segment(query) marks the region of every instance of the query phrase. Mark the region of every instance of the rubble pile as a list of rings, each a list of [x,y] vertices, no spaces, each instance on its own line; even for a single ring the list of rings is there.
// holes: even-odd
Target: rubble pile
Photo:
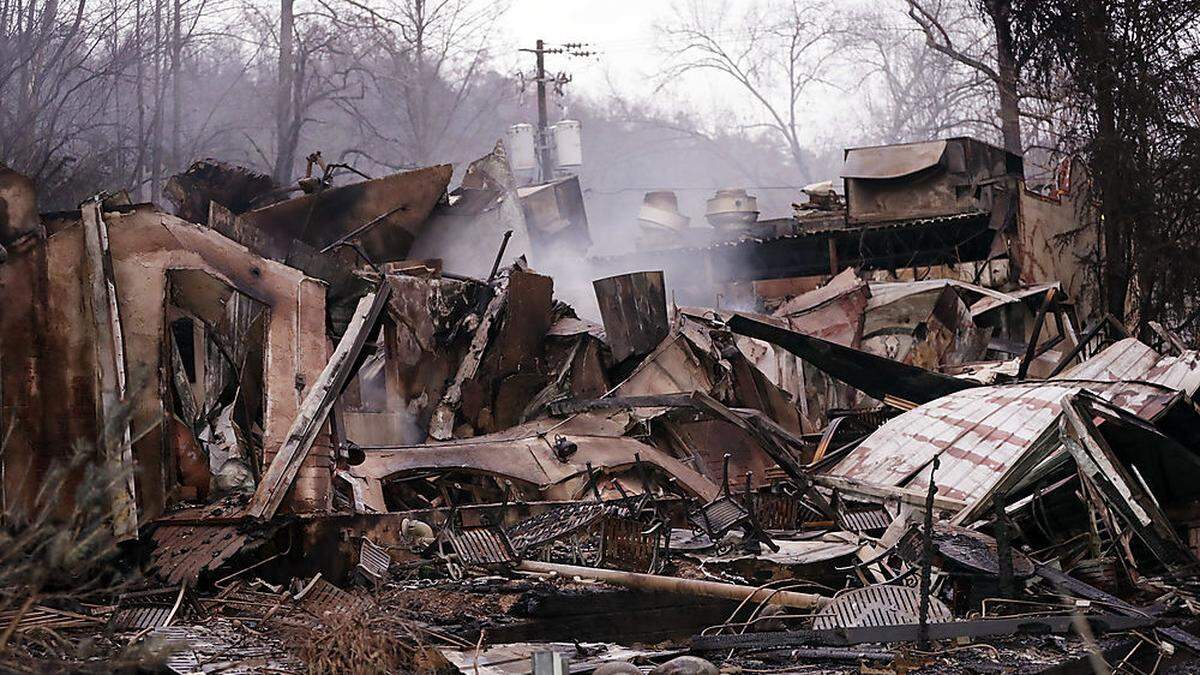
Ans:
[[[883,281],[867,267],[845,267],[819,287],[745,310],[676,305],[661,271],[629,272],[593,280],[596,317],[566,304],[557,276],[536,267],[590,243],[577,178],[519,189],[498,152],[473,163],[457,189],[449,165],[346,182],[331,164],[293,189],[212,159],[199,162],[167,187],[179,216],[108,193],[14,231],[0,245],[0,375],[4,524],[0,563],[0,669],[24,671],[147,668],[176,672],[716,673],[720,672],[1149,672],[1200,655],[1194,629],[1200,542],[1200,354],[1160,325],[1149,345],[1106,317],[1082,324],[1070,291],[1056,282],[986,284],[954,277]]]

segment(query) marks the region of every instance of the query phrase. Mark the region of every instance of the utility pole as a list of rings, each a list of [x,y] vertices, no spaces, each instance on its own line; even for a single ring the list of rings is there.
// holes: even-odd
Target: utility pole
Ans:
[[[564,73],[548,78],[545,69],[545,54],[563,54],[573,57],[587,57],[596,56],[597,52],[584,50],[588,45],[581,43],[569,43],[557,46],[547,47],[543,39],[537,39],[535,49],[522,48],[518,51],[534,53],[536,60],[536,71],[538,118],[536,138],[540,181],[547,181],[553,178],[555,166],[554,156],[551,150],[550,137],[547,114],[546,86],[548,82],[553,83],[560,94],[562,85],[570,81],[570,77]]]
[[[553,175],[553,158],[550,151],[547,120],[546,83],[544,63],[545,48],[543,39],[538,39],[536,43],[536,63],[538,119],[537,134],[540,180],[545,181],[550,180]]]

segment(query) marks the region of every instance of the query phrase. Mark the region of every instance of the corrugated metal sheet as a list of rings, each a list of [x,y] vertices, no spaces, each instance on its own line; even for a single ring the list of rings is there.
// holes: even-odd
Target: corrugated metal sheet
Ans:
[[[829,605],[814,618],[813,629],[826,630],[838,628],[892,626],[918,623],[921,599],[918,589],[900,585],[877,585],[840,592]],[[937,598],[930,596],[928,622],[941,623],[954,621],[954,617],[948,607]]]
[[[969,501],[980,497],[1036,439],[1057,422],[1062,397],[1085,389],[1148,420],[1155,417],[1180,395],[1162,386],[1141,382],[1054,381],[968,389],[932,401],[888,421],[828,472],[832,474],[878,485],[921,487],[927,485],[930,462],[937,455],[942,463],[935,478],[940,496]]]
[[[271,631],[250,633],[227,620],[221,619],[206,625],[165,627],[154,630],[149,634],[165,646],[163,667],[169,672],[183,674],[220,673],[224,675],[234,675],[258,673],[306,673],[305,665],[289,652]]]
[[[252,543],[264,538],[274,531],[272,527],[252,528],[243,527],[240,521],[244,514],[243,497],[228,496],[210,504],[182,509],[156,519],[152,536],[155,546],[148,566],[155,574],[175,586],[185,581],[195,582],[203,571],[215,569]]]
[[[444,531],[444,535],[461,563],[467,566],[490,566],[514,564],[518,559],[503,531],[497,527],[477,527],[458,530],[448,529]]]
[[[818,537],[802,540],[774,539],[780,551],[773,551],[764,547],[761,552],[752,556],[742,551],[736,549],[722,555],[705,557],[705,562],[729,562],[751,558],[781,565],[806,565],[822,563],[856,554],[864,546],[857,534],[833,531],[825,533]],[[673,550],[680,550],[673,539],[671,546]]]
[[[858,347],[862,334],[864,310],[868,305],[871,293],[866,282],[859,277],[853,268],[847,268],[824,286],[798,296],[784,303],[772,315],[786,319],[789,329],[846,346]]]
[[[970,306],[970,310],[973,317],[979,317],[999,307],[1024,300],[1033,295],[1042,295],[1052,287],[1061,290],[1061,283],[1056,281],[1051,283],[1036,284],[1024,287],[1005,293],[995,291],[993,295],[980,299]]]
[[[1054,379],[1084,379],[1109,381],[1122,380],[1140,380],[1160,360],[1160,355],[1147,345],[1134,338],[1128,338],[1115,343],[1089,359],[1065,371]]]
[[[301,608],[317,619],[327,623],[327,617],[369,608],[374,604],[368,597],[358,592],[351,592],[341,589],[322,578],[317,578],[310,585],[301,597],[296,598]]]
[[[992,303],[996,306],[1019,301],[1019,296],[1015,293],[1006,293],[982,286],[953,279],[938,278],[907,282],[875,282],[870,284],[871,300],[867,309],[873,309],[905,299],[913,295],[934,291],[939,291],[946,286],[955,287],[967,301],[976,300],[971,306],[972,313],[975,314],[975,308],[986,302]]]
[[[1145,375],[1142,379],[1153,382],[1194,395],[1200,387],[1200,352],[1189,350],[1177,357],[1172,356],[1162,357]]]
[[[1200,386],[1200,353],[1190,349],[1178,356],[1163,356],[1144,343],[1134,338],[1126,338],[1115,343],[1086,361],[1066,371],[1055,379],[1079,379],[1113,381],[1122,380],[1136,380],[1155,383],[1194,395]]]
[[[240,532],[237,524],[161,524],[154,532],[155,549],[151,556],[149,568],[172,585],[186,581],[194,583],[203,571],[215,569],[239,552],[253,537],[249,534]]]

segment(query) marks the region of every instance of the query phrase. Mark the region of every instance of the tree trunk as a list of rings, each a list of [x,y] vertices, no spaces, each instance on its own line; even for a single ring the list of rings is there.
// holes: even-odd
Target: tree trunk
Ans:
[[[163,96],[165,85],[162,66],[163,54],[163,4],[165,0],[155,0],[153,66],[154,88],[154,111],[151,123],[151,153],[150,166],[151,180],[150,199],[155,202],[159,201],[161,196],[162,151],[163,141]]]
[[[804,152],[793,127],[791,134],[785,133],[788,142],[790,154],[794,165],[798,173],[802,180],[809,180],[807,163],[804,156]]]
[[[144,63],[145,53],[142,30],[143,23],[142,0],[137,0],[135,7],[136,20],[135,27],[135,41],[138,50],[135,75],[136,81],[137,126],[136,157],[131,181],[135,188],[136,201],[146,201],[146,191],[144,183],[144,176],[145,152],[147,143],[145,105],[145,68]]]
[[[276,183],[283,184],[290,182],[295,150],[295,140],[291,131],[293,112],[291,102],[292,97],[293,79],[295,75],[294,50],[294,0],[281,0],[281,11],[279,29],[279,51],[276,108],[276,159],[273,173]]]
[[[172,172],[182,170],[184,161],[181,155],[182,137],[182,102],[181,79],[182,26],[181,9],[181,0],[174,0],[173,15],[171,59],[172,94],[172,112],[171,167]]]
[[[995,29],[997,54],[999,113],[1004,147],[1008,152],[1023,156],[1023,144],[1020,124],[1019,99],[1017,90],[1018,70],[1014,54],[1011,27],[1012,0],[987,0],[986,8]]]
[[[1086,9],[1083,19],[1085,36],[1084,46],[1088,53],[1084,55],[1094,70],[1093,82],[1097,128],[1091,155],[1092,185],[1099,190],[1099,211],[1103,249],[1101,257],[1101,279],[1105,310],[1123,322],[1129,282],[1129,241],[1121,191],[1126,179],[1122,174],[1123,139],[1118,135],[1114,94],[1115,84],[1112,67],[1112,52],[1108,34],[1109,24],[1106,4],[1098,1],[1082,3]]]

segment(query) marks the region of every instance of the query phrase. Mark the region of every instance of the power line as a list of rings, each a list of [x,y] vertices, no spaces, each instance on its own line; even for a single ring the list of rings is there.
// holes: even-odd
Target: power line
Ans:
[[[682,186],[678,187],[666,186],[628,186],[607,190],[592,188],[585,188],[585,192],[591,192],[599,194],[615,194],[629,192],[672,191],[715,191],[723,188],[715,186]],[[800,192],[802,186],[794,185],[783,186],[771,185],[739,185],[737,186],[749,190],[787,190]]]
[[[588,44],[598,50],[600,54],[636,50],[652,46],[663,47],[679,47],[695,40],[692,36],[682,35],[668,35],[660,37],[651,36],[621,40],[597,40]],[[738,44],[761,39],[761,36],[746,35],[743,31],[731,32],[725,33],[717,33],[706,36],[723,44]]]

